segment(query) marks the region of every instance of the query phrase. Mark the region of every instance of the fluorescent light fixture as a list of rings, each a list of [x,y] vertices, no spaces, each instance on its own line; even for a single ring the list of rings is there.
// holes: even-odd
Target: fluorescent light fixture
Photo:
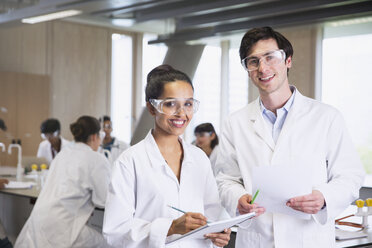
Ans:
[[[372,17],[360,17],[362,18],[357,18],[345,20],[338,21],[332,22],[329,24],[334,27],[345,26],[349,25],[360,24],[365,23],[372,22]]]
[[[33,24],[41,22],[50,21],[50,20],[59,19],[76,15],[83,13],[79,10],[66,10],[64,11],[56,12],[44,15],[43,15],[27,18],[22,19],[23,24],[24,23]]]

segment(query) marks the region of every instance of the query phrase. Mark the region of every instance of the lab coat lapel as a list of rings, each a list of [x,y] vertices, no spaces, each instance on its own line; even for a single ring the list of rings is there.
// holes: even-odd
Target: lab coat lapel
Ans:
[[[250,113],[251,118],[250,119],[252,123],[252,126],[255,132],[261,139],[265,141],[266,144],[270,147],[273,152],[275,148],[275,144],[273,140],[272,136],[265,123],[262,115],[259,102],[259,98],[254,102],[253,107],[250,111],[251,111],[251,115]]]

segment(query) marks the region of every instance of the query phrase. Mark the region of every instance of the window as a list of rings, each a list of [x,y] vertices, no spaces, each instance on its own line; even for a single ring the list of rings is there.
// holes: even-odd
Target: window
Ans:
[[[113,125],[113,136],[130,144],[131,134],[132,99],[132,37],[130,36],[119,34],[112,34],[112,61],[111,66],[112,70],[111,73],[111,117]]]
[[[341,111],[347,124],[348,130],[358,151],[367,173],[372,174],[372,105],[369,100],[372,94],[372,80],[369,74],[372,63],[372,27],[370,21],[368,25],[362,24],[354,24],[342,26],[327,26],[324,31],[323,49],[322,84],[322,100],[326,103],[331,104]]]
[[[148,41],[156,39],[156,35],[148,34],[144,34],[143,39],[143,49],[142,70],[142,86],[143,90],[142,99],[142,105],[145,106],[145,91],[147,76],[148,73],[157,66],[162,64],[164,60],[166,53],[168,49],[166,45],[162,44],[158,44],[150,45],[149,46]]]
[[[197,113],[194,115],[193,120],[190,126],[193,130],[190,130],[193,136],[193,131],[196,126],[202,123],[207,122],[212,123],[218,133],[220,129],[220,100],[221,78],[221,48],[214,46],[206,46],[204,50],[198,66],[193,80],[194,88],[194,98],[200,101],[199,109]]]
[[[239,49],[235,48],[235,49],[230,48],[229,53],[229,109],[229,113],[236,111],[247,105],[248,101],[248,74],[240,64]]]

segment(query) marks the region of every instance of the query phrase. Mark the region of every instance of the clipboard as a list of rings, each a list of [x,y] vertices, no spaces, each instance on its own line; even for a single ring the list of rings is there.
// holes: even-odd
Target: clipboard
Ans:
[[[256,214],[253,212],[248,214],[240,215],[238,216],[230,219],[213,222],[198,228],[183,235],[171,235],[173,236],[167,238],[166,244],[170,244],[181,240],[194,239],[205,239],[204,235],[207,234],[211,233],[222,232],[224,229],[229,228],[235,225],[237,225],[248,220],[249,219],[253,218]]]

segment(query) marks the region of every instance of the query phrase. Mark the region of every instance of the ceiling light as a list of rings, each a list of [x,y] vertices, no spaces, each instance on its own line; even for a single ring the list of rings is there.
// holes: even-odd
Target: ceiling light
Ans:
[[[65,11],[55,12],[53,13],[27,18],[22,19],[22,22],[25,23],[32,24],[41,22],[48,21],[56,19],[59,19],[76,15],[83,13],[79,10],[67,10]]]

